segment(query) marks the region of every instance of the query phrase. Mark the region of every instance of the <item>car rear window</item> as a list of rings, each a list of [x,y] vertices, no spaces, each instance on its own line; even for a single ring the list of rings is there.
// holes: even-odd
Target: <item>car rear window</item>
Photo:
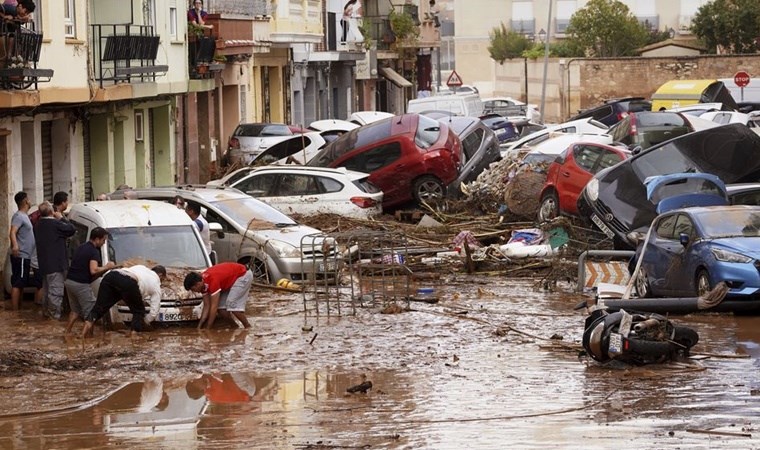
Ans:
[[[283,124],[242,124],[238,126],[233,134],[236,136],[254,137],[271,136],[287,136],[292,135],[290,128]]]
[[[353,180],[353,184],[363,192],[371,194],[377,193],[381,192],[380,188],[368,181],[368,178],[364,178],[360,180]]]
[[[415,137],[415,142],[418,147],[425,149],[430,148],[434,143],[438,141],[441,130],[440,122],[425,116],[419,115],[417,129]]]
[[[637,127],[668,126],[672,126],[677,127],[686,125],[686,123],[682,116],[676,113],[668,112],[657,112],[655,113],[650,113],[638,114],[635,118]]]
[[[325,167],[345,154],[356,149],[381,140],[390,137],[391,133],[391,121],[395,118],[388,118],[352,130],[344,134],[321,150],[315,157],[311,159],[307,165]],[[428,119],[436,123],[433,119]]]

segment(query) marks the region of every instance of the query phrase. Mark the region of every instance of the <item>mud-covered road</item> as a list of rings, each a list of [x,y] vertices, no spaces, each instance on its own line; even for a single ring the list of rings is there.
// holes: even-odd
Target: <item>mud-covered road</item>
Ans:
[[[302,295],[255,289],[247,309],[252,330],[221,328],[203,332],[187,327],[160,328],[132,339],[120,332],[99,333],[90,341],[63,337],[63,323],[40,321],[28,303],[22,313],[0,311],[0,393],[4,407],[0,419],[0,448],[97,448],[120,445],[130,448],[260,448],[265,449],[392,448],[462,449],[467,448],[760,448],[760,343],[760,318],[706,315],[677,318],[678,322],[694,327],[701,334],[695,353],[727,355],[645,368],[603,367],[577,357],[584,315],[571,309],[580,299],[569,288],[551,293],[534,290],[534,280],[453,276],[435,281],[439,304],[412,302],[410,312],[383,314],[379,305],[358,308],[356,315],[304,317]],[[369,380],[373,388],[366,393],[348,394],[345,389]]]

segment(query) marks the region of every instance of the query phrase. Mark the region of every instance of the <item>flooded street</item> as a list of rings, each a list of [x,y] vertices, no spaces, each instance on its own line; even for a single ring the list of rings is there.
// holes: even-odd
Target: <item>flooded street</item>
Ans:
[[[119,445],[131,448],[270,448],[295,449],[366,448],[713,448],[760,448],[757,427],[760,422],[760,318],[707,315],[674,318],[678,323],[693,327],[701,337],[693,353],[724,356],[647,367],[601,366],[578,356],[585,314],[571,309],[581,299],[567,287],[551,293],[534,289],[535,280],[455,276],[435,282],[439,304],[412,302],[410,312],[382,314],[379,306],[358,308],[355,316],[304,318],[302,295],[254,289],[247,311],[252,330],[224,328],[201,332],[189,327],[158,328],[133,340],[121,332],[97,333],[93,340],[63,339],[63,323],[39,321],[28,302],[23,313],[0,312],[0,337],[5,351],[16,350],[15,361],[0,360],[0,389],[5,407],[0,418],[0,448],[94,448]],[[346,393],[348,388],[369,380],[373,386],[367,393]],[[38,358],[25,366],[26,358]]]

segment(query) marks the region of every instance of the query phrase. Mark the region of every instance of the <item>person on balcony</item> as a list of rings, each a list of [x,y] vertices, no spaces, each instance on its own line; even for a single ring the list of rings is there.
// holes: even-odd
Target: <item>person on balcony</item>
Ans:
[[[36,6],[33,0],[18,0],[15,4],[3,3],[1,13],[5,28],[6,31],[15,31],[18,24],[21,23],[29,23],[32,19],[32,14],[36,8]]]
[[[213,26],[206,24],[208,14],[203,8],[203,4],[202,0],[194,0],[193,6],[188,10],[187,17],[188,22],[204,28],[213,28]]]
[[[362,16],[362,6],[360,0],[349,0],[344,6],[341,22],[342,33],[341,38],[341,43],[352,42],[363,42],[363,37],[359,29],[358,21]]]

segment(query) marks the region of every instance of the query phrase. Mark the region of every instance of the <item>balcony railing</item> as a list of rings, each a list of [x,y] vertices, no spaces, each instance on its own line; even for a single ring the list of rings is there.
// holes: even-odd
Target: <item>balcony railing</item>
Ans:
[[[258,45],[254,36],[254,22],[259,23],[261,19],[254,21],[254,17],[239,17],[231,18],[223,16],[219,14],[209,14],[205,24],[213,26],[211,34],[216,40],[216,54],[224,56],[247,54],[251,54],[255,51],[255,47]]]
[[[153,35],[153,28],[149,26],[129,25],[102,25],[96,24],[91,26],[92,30],[92,40],[91,45],[94,76],[100,83],[101,88],[108,81],[115,83],[139,81],[140,82],[155,81],[157,76],[165,74],[168,70],[168,65],[156,65],[155,62],[159,46],[159,37]]]
[[[42,34],[34,31],[33,23],[21,24],[7,23],[3,22],[0,26],[0,76],[0,86],[4,89],[27,89],[33,86],[36,90],[38,82],[49,81],[53,75],[53,69],[41,69],[36,67],[40,57],[42,41]]]
[[[371,37],[376,43],[378,50],[388,50],[392,44],[396,41],[396,37],[391,27],[389,19],[385,16],[366,16],[362,19],[370,22],[370,33]]]

